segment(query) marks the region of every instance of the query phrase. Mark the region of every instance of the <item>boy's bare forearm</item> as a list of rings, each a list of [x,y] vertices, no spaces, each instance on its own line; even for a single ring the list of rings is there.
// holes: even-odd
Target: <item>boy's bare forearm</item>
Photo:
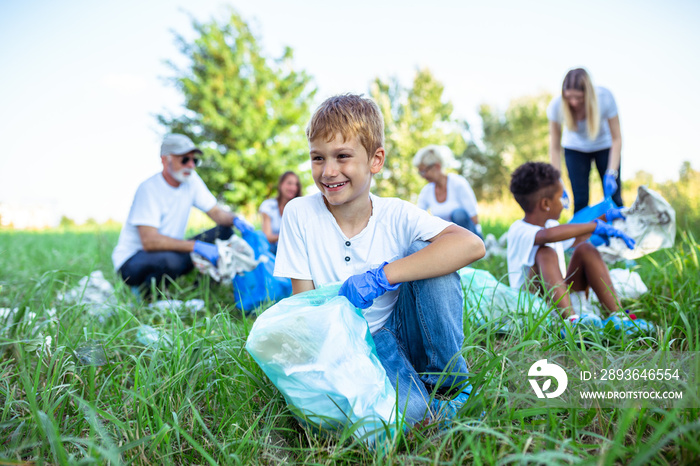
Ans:
[[[400,283],[442,276],[456,271],[483,257],[485,253],[483,241],[479,237],[460,227],[451,225],[432,240],[431,244],[411,255],[393,262],[384,267],[385,274],[390,284]]]
[[[535,237],[535,245],[540,245],[576,238],[575,245],[586,240],[592,234],[596,227],[596,222],[586,222],[588,223],[574,224],[566,224],[540,230]]]

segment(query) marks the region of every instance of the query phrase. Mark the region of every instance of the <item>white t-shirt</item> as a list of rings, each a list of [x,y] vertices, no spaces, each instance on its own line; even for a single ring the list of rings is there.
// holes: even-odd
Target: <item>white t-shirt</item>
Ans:
[[[373,210],[367,226],[356,236],[347,238],[326,206],[321,192],[307,196],[294,199],[286,205],[283,217],[274,272],[274,276],[313,281],[315,287],[337,282],[342,282],[351,276],[379,266],[385,261],[390,262],[405,257],[409,248],[417,240],[431,240],[451,224],[431,215],[408,202],[394,198],[382,198],[370,194]],[[374,305],[362,311],[372,333],[382,328],[393,310],[398,297],[398,290],[388,292],[374,300]]]
[[[154,175],[143,182],[137,189],[128,217],[122,228],[118,242],[113,252],[112,257],[115,270],[119,270],[126,261],[143,248],[137,226],[149,226],[157,228],[161,235],[183,240],[191,207],[196,207],[204,212],[211,210],[216,204],[216,199],[195,171],[188,181],[176,188],[169,185],[161,173]]]
[[[450,222],[452,212],[459,208],[463,208],[471,218],[477,215],[477,202],[475,194],[468,181],[464,177],[450,172],[447,176],[447,195],[444,202],[438,202],[435,196],[435,183],[432,182],[423,187],[419,195],[417,204],[419,208],[430,211],[434,215]]]
[[[272,198],[266,200],[262,202],[259,209],[259,213],[266,214],[270,217],[272,233],[275,234],[279,234],[281,221],[281,215],[279,211],[279,206],[277,198]]]
[[[530,272],[530,268],[535,264],[535,256],[540,246],[535,244],[535,236],[541,229],[554,227],[560,225],[556,220],[547,220],[544,227],[528,223],[521,219],[513,223],[509,229],[507,235],[507,256],[508,274],[510,286],[518,289],[523,286]],[[566,277],[567,270],[564,251],[573,245],[575,238],[553,243],[548,243],[544,245],[553,248],[557,254],[559,261],[559,266],[563,277]]]
[[[612,145],[612,137],[610,131],[608,120],[618,115],[618,110],[613,95],[608,89],[601,87],[596,87],[596,92],[600,115],[600,130],[598,135],[594,140],[588,139],[587,123],[586,119],[577,122],[578,126],[575,132],[570,131],[563,121],[562,103],[562,99],[561,95],[554,98],[550,103],[547,109],[547,114],[549,121],[559,122],[562,126],[562,147],[588,153],[610,148]]]

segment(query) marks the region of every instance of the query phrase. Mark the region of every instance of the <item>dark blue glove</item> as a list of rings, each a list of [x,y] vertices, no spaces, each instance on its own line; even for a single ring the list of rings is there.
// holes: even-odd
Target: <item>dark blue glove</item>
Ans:
[[[254,231],[254,228],[246,221],[243,218],[239,217],[235,217],[233,221],[233,225],[242,233],[248,233]]]
[[[604,176],[603,184],[604,190],[604,194],[606,198],[611,197],[617,192],[618,186],[616,179],[617,178],[616,174],[606,172]]]
[[[371,269],[364,273],[351,276],[344,282],[339,291],[339,296],[345,296],[356,308],[365,309],[370,307],[375,299],[388,291],[397,290],[401,283],[390,285],[387,279],[383,269],[388,262],[384,262],[381,266]]]
[[[626,217],[622,214],[621,210],[623,210],[620,208],[609,208],[605,214],[607,222],[611,222],[616,219],[621,219],[626,220]]]
[[[621,239],[625,242],[626,246],[630,249],[634,249],[636,241],[621,231],[602,221],[596,218],[596,228],[593,233],[602,237],[606,245],[610,245],[609,237],[616,237]]]
[[[209,260],[212,264],[216,266],[219,256],[218,249],[216,245],[196,240],[194,246],[194,252]]]

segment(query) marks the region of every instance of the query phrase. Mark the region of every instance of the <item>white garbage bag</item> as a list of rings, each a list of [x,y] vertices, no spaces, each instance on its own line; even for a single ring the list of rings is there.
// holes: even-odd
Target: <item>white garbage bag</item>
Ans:
[[[676,216],[675,211],[665,199],[658,193],[644,186],[639,186],[637,198],[630,208],[623,212],[627,220],[618,219],[613,222],[613,226],[627,234],[637,242],[633,250],[628,249],[623,241],[611,241],[610,247],[603,244],[597,247],[604,260],[610,264],[622,260],[630,260],[638,258],[664,248],[668,248],[674,245],[676,230]]]

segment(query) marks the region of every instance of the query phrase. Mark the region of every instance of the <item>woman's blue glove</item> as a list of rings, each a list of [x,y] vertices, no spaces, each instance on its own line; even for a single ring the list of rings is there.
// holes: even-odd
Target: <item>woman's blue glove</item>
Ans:
[[[621,231],[602,221],[596,218],[596,227],[593,233],[602,237],[606,245],[610,245],[609,237],[616,237],[621,239],[625,242],[626,246],[630,249],[634,249],[636,241]]]
[[[570,205],[570,198],[565,188],[564,187],[561,198],[562,207],[565,209],[569,209]],[[560,178],[560,182],[561,182],[563,187],[565,186],[562,178]]]
[[[209,260],[212,264],[216,266],[219,256],[218,248],[216,245],[196,240],[194,246],[194,252]]]
[[[604,190],[604,194],[606,198],[611,197],[617,192],[618,186],[616,179],[617,178],[616,174],[607,172],[604,176],[603,184]]]
[[[626,218],[622,213],[621,208],[609,208],[605,214],[607,222],[611,222],[616,219],[621,219],[626,220]]]
[[[363,273],[351,276],[344,282],[339,291],[339,296],[344,296],[356,307],[362,309],[369,308],[373,303],[374,299],[382,295],[386,292],[398,289],[400,283],[393,285],[389,284],[383,269],[388,262],[384,262],[381,266]]]
[[[254,229],[247,221],[240,217],[234,217],[233,224],[241,233],[249,233],[255,230]]]

